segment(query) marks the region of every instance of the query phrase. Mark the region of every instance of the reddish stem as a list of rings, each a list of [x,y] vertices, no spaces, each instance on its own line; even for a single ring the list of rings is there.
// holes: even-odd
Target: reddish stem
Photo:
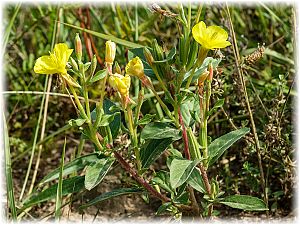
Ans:
[[[181,112],[179,107],[178,109],[179,121],[182,127],[182,133],[184,144],[184,150],[186,158],[190,160],[190,154],[189,150],[188,139],[186,130],[182,117]]]
[[[201,175],[203,179],[206,190],[209,195],[211,195],[211,188],[208,178],[206,171],[206,170],[201,163],[198,165],[198,166],[201,172]]]
[[[126,171],[132,175],[132,177],[146,189],[155,197],[159,199],[164,202],[170,202],[171,200],[167,197],[158,192],[151,186],[142,178],[133,170],[130,166],[122,157],[119,153],[115,151],[114,154],[115,157],[121,165]]]

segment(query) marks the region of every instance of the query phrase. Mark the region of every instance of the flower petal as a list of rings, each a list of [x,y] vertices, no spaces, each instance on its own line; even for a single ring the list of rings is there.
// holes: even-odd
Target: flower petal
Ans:
[[[212,42],[211,45],[211,49],[222,48],[224,48],[229,46],[232,44],[228,41],[214,41],[216,42]]]
[[[40,74],[54,74],[58,72],[57,69],[56,62],[53,61],[52,57],[48,56],[43,56],[39,58],[36,61],[34,68],[34,72]]]
[[[192,28],[192,34],[194,38],[199,44],[203,45],[203,44],[205,41],[207,35],[206,34],[206,29],[207,31],[205,23],[202,21],[201,21]]]
[[[228,37],[228,33],[222,28],[218,26],[210,26],[207,28],[208,36],[212,39],[220,40],[224,40],[226,41]]]

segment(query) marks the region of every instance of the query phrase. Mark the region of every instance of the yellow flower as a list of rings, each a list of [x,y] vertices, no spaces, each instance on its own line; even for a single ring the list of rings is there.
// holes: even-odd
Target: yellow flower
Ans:
[[[232,44],[228,40],[227,42],[228,34],[223,28],[222,28],[218,26],[210,26],[206,27],[206,24],[202,21],[201,21],[193,27],[192,32],[194,38],[203,48],[212,50],[218,48],[224,48]]]
[[[40,74],[56,74],[54,73],[61,74],[67,74],[66,66],[69,58],[73,51],[73,49],[69,49],[67,45],[64,43],[60,43],[55,45],[54,49],[50,54],[49,56],[43,56],[37,59],[37,60],[34,67],[34,72]]]
[[[113,62],[115,58],[116,48],[116,44],[113,42],[109,40],[110,41],[106,41],[106,46],[105,61],[106,63],[113,64]]]
[[[37,59],[35,64],[34,67],[34,72],[40,74],[58,74],[64,78],[68,83],[68,84],[76,87],[80,87],[80,86],[67,72],[66,66],[68,62],[69,58],[73,51],[73,49],[69,49],[67,45],[64,43],[58,43],[60,44],[56,44],[52,52],[51,51],[49,56],[43,56]]]
[[[142,78],[144,75],[144,69],[143,64],[140,58],[138,57],[134,57],[136,58],[131,59],[127,65],[126,66],[126,73],[133,76],[137,76],[138,78]]]
[[[124,76],[116,73],[110,76],[109,77],[109,83],[111,87],[112,87],[119,92],[122,97],[130,96],[129,95],[130,82],[131,80],[129,75]]]

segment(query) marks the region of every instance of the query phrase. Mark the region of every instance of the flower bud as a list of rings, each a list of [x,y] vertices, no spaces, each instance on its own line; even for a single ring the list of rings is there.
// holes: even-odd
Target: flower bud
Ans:
[[[122,76],[122,75],[116,73],[110,76],[109,77],[109,82],[110,86],[119,92],[122,97],[125,97],[129,95],[130,82],[131,80],[129,75]]]
[[[114,67],[115,74],[116,73],[121,74],[121,69],[117,61],[116,60]]]
[[[75,69],[77,72],[79,68],[78,69],[78,65],[75,60],[71,57],[70,58],[71,64],[74,70]]]
[[[151,67],[154,61],[154,59],[149,49],[148,48],[144,48],[144,49],[143,53],[144,51],[144,55],[146,59],[146,60]]]
[[[136,76],[141,79],[144,75],[144,67],[142,62],[139,57],[134,57],[136,58],[131,59],[127,65],[126,66],[126,74],[133,75],[131,76]]]
[[[91,61],[91,62],[90,76],[93,76],[97,67],[97,59],[96,55],[94,55]]]
[[[79,33],[76,33],[75,42],[75,49],[76,55],[78,60],[81,61],[82,57],[82,44],[81,40],[79,36]]]
[[[109,64],[113,64],[113,62],[115,58],[116,48],[116,44],[113,42],[109,40],[110,41],[106,41],[106,49],[105,58],[105,62]]]

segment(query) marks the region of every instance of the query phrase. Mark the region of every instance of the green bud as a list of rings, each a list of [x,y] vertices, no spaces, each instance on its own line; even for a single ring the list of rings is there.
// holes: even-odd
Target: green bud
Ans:
[[[114,72],[120,74],[121,74],[121,69],[117,61],[116,60],[114,67]]]
[[[189,143],[189,147],[191,158],[191,160],[201,159],[200,147],[201,147],[198,142],[197,139],[193,133],[192,129],[190,128],[192,127],[188,127],[187,130],[187,134]]]
[[[75,69],[77,72],[79,68],[78,69],[78,65],[75,60],[71,57],[70,58],[71,64],[74,70]]]
[[[90,74],[91,78],[93,76],[97,67],[97,59],[96,55],[94,55],[91,61],[91,65]]]
[[[161,47],[159,46],[157,41],[158,40],[154,39],[152,44],[154,52],[155,60],[160,61],[164,59],[164,54]]]
[[[149,49],[145,47],[143,50],[144,55],[146,59],[146,60],[150,66],[152,66],[154,61],[154,59]]]

